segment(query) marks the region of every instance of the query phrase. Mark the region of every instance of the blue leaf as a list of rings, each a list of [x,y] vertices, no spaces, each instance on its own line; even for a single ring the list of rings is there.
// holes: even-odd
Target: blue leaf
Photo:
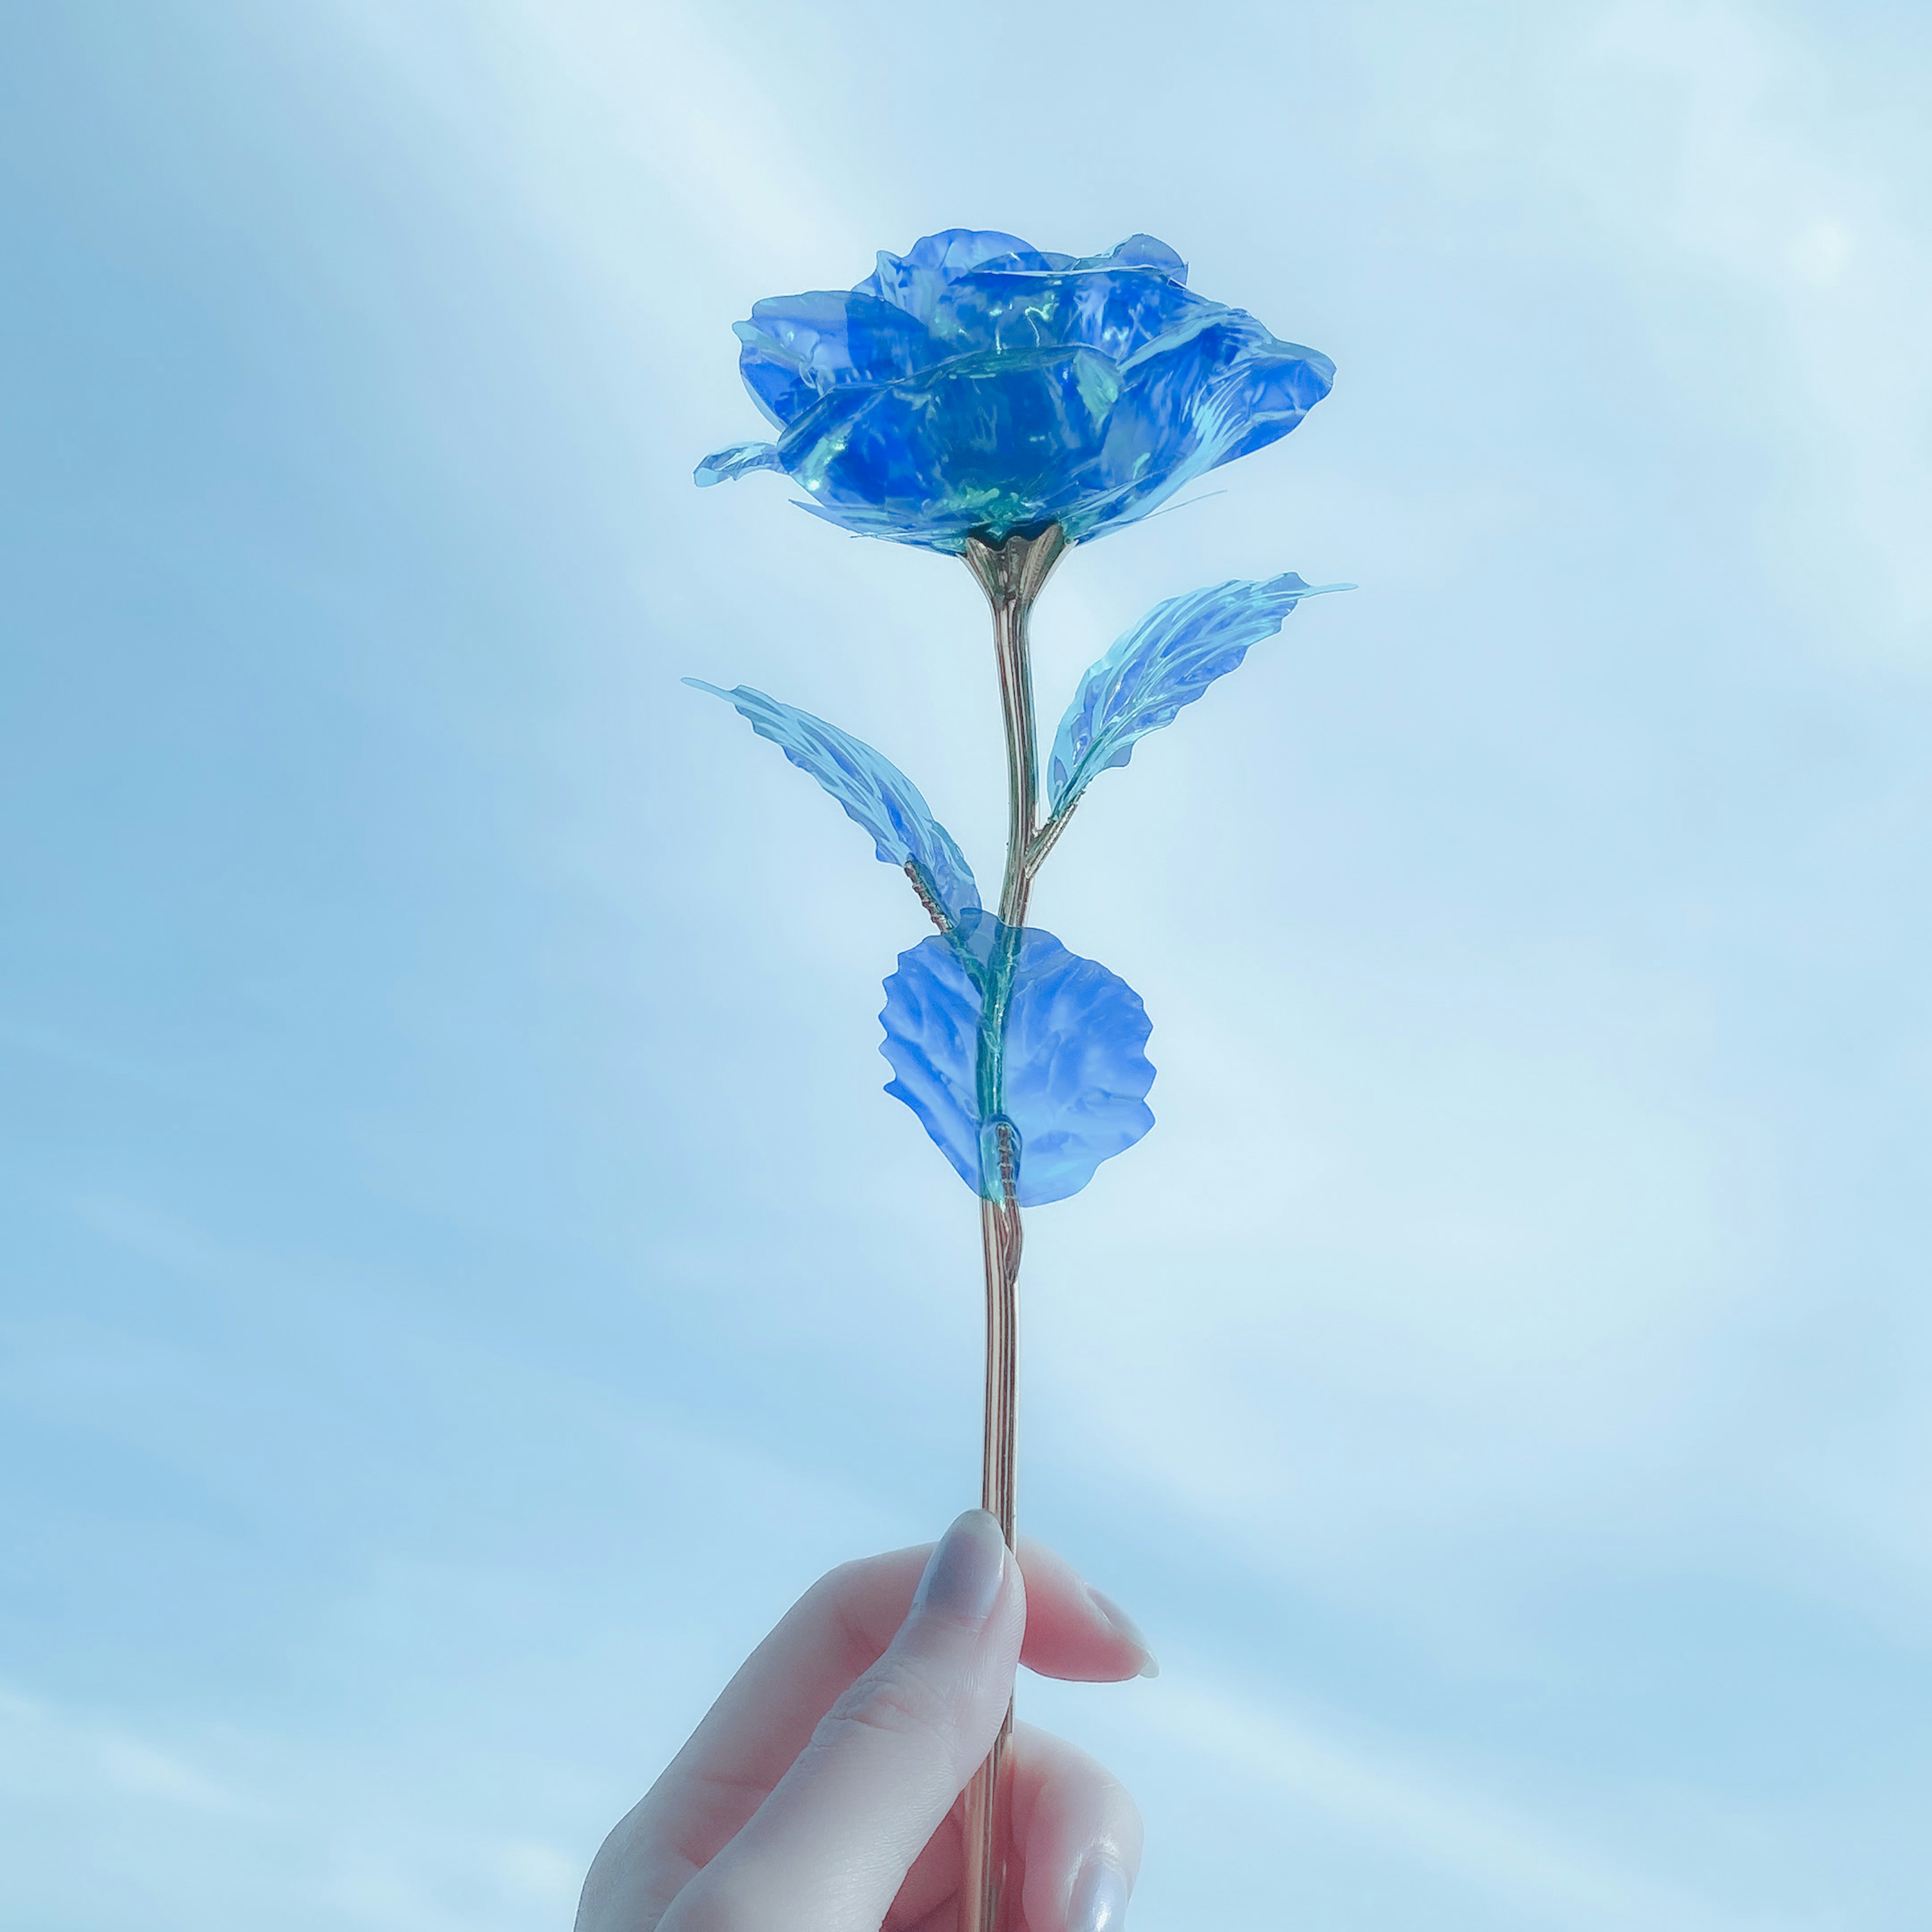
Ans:
[[[1056,734],[1049,762],[1049,791],[1054,812],[1068,808],[1099,771],[1128,763],[1138,740],[1172,721],[1180,708],[1200,698],[1213,682],[1240,665],[1250,646],[1275,633],[1300,598],[1354,587],[1346,584],[1311,586],[1291,572],[1266,580],[1233,580],[1163,602],[1122,637],[1089,669]]]
[[[878,859],[907,871],[929,910],[936,905],[953,924],[981,905],[974,874],[957,845],[933,815],[917,788],[896,766],[868,745],[817,717],[743,685],[729,691],[688,676],[685,684],[723,698],[748,721],[758,734],[778,745],[789,760],[811,775],[874,840]]]
[[[998,1114],[1012,1122],[1020,1142],[1016,1200],[1026,1207],[1065,1199],[1085,1186],[1101,1162],[1136,1144],[1154,1123],[1144,1099],[1155,1074],[1143,1051],[1151,1029],[1139,996],[1102,966],[1074,955],[1042,928],[1010,928],[986,913],[968,914],[950,939],[935,936],[902,954],[886,987],[882,1052],[895,1072],[885,1090],[908,1104],[969,1188],[998,1194],[981,1169],[982,1126]],[[988,991],[1006,982],[1004,1027],[987,1026]]]

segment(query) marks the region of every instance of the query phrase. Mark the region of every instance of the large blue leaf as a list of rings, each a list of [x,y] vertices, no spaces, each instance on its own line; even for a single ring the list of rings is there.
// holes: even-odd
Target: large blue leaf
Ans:
[[[688,676],[685,684],[723,698],[748,721],[758,734],[778,744],[790,761],[808,772],[874,840],[878,859],[917,874],[914,883],[923,898],[938,906],[954,923],[981,905],[973,873],[954,840],[932,813],[919,790],[902,772],[871,746],[818,718],[746,686],[727,690]]]
[[[1089,669],[1054,737],[1048,768],[1050,796],[1055,811],[1069,806],[1100,770],[1126,764],[1139,738],[1172,722],[1180,709],[1199,698],[1214,681],[1240,665],[1251,646],[1274,634],[1301,598],[1354,587],[1345,584],[1312,586],[1290,572],[1267,580],[1233,580],[1163,602],[1122,637]]]
[[[1085,1186],[1101,1162],[1134,1144],[1154,1124],[1145,1099],[1155,1073],[1143,1052],[1151,1028],[1139,996],[1102,966],[1074,955],[1043,929],[1004,928],[991,914],[968,914],[951,938],[934,936],[899,956],[897,970],[886,980],[882,1050],[896,1076],[884,1090],[908,1105],[968,1187],[982,1192],[981,1128],[988,1119],[987,1034],[994,1032],[1001,1065],[992,1086],[1020,1141],[1016,1199],[1027,1207],[1066,1198]],[[1003,1029],[986,1024],[987,989],[1004,977],[1010,988]]]

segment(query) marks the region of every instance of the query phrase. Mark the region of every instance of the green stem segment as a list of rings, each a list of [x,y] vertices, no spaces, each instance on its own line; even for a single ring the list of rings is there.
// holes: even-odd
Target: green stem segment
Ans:
[[[964,558],[989,601],[1002,704],[1008,772],[1009,837],[998,915],[1004,930],[986,974],[976,1071],[982,1133],[981,1217],[987,1308],[982,1506],[998,1519],[1010,1549],[1014,1545],[1018,1279],[1024,1235],[1016,1190],[1021,1148],[1004,1109],[1004,1044],[1008,1004],[1033,879],[1064,820],[1056,815],[1042,835],[1038,824],[1038,758],[1028,628],[1032,604],[1067,544],[1058,524],[1032,535],[1013,534],[998,544],[969,538]],[[991,1754],[967,1787],[960,1932],[999,1932],[1010,1843],[1010,1707]]]

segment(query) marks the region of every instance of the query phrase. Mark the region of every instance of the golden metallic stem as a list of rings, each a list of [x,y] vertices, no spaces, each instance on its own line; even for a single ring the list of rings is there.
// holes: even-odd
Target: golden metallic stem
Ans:
[[[1037,824],[1037,755],[1028,626],[1031,604],[1066,545],[1058,525],[1034,536],[1012,536],[999,544],[968,538],[964,559],[989,601],[1002,702],[1009,781],[1009,839],[998,916],[1007,926],[1024,926],[1036,858],[1033,850]],[[982,1506],[997,1518],[1010,1549],[1015,1537],[1018,1280],[1023,1239],[1012,1136],[1000,1131],[1000,1198],[981,1200],[981,1216],[987,1306]],[[961,1932],[999,1932],[1011,1835],[1008,1746],[1013,1718],[1010,1705],[991,1754],[968,1786],[964,1804]]]
[[[1017,1347],[1017,1280],[1022,1238],[1019,1210],[1010,1199],[999,1202],[982,1200],[981,1213],[987,1294],[987,1330],[982,1505],[999,1521],[1010,1547],[1014,1538]],[[989,1756],[967,1787],[964,1822],[962,1932],[997,1932],[1010,1842],[1010,1779],[1007,1756],[1013,1716],[1010,1706]]]
[[[1066,545],[1057,524],[1030,537],[1016,534],[996,546],[977,538],[968,538],[964,558],[987,597],[992,613],[994,650],[1002,701],[1009,778],[1009,841],[998,916],[1008,926],[1023,925],[1034,869],[1029,860],[1037,821],[1037,758],[1028,632],[1030,609]]]

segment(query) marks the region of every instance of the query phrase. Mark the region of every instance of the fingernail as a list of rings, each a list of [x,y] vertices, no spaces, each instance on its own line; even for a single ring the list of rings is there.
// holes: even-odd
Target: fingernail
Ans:
[[[1090,1586],[1087,1586],[1088,1595],[1102,1616],[1118,1635],[1139,1651],[1142,1660],[1138,1675],[1147,1679],[1159,1676],[1160,1666],[1136,1623],[1111,1599]]]
[[[938,1612],[974,1624],[984,1623],[994,1610],[1004,1576],[1006,1546],[995,1518],[982,1509],[964,1512],[950,1528],[928,1560],[913,1602],[913,1613]]]
[[[1123,1932],[1131,1886],[1124,1868],[1108,1854],[1096,1850],[1084,1862],[1074,1882],[1066,1921],[1066,1932]]]

